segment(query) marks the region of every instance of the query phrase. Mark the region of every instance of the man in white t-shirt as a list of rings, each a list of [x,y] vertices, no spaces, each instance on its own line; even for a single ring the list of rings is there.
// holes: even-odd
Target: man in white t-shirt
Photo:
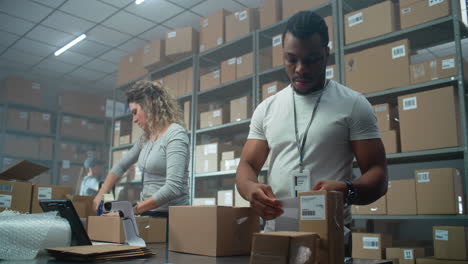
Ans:
[[[321,17],[310,11],[302,11],[290,18],[283,35],[283,49],[285,70],[291,82],[289,86],[261,103],[256,109],[252,117],[248,139],[244,146],[236,177],[236,181],[240,194],[249,201],[256,213],[266,220],[275,219],[283,213],[280,199],[296,196],[294,188],[300,191],[315,190],[339,191],[343,193],[347,206],[345,212],[345,224],[349,224],[351,220],[349,204],[369,204],[384,195],[387,189],[387,172],[385,152],[379,133],[376,119],[371,106],[364,96],[332,80],[327,81],[325,75],[329,52],[328,43],[329,39],[327,26]],[[259,184],[256,179],[269,154],[270,160],[267,184]],[[352,176],[352,164],[355,157],[362,174],[359,178],[353,181]]]

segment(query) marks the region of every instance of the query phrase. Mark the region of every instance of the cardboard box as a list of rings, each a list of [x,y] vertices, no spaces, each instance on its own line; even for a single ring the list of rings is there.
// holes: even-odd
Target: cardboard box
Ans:
[[[317,253],[317,258],[319,263],[344,263],[344,244],[343,221],[343,196],[341,192],[312,191],[299,193],[300,208],[299,225],[299,231],[304,232],[315,232],[321,237],[321,245]]]
[[[259,232],[259,219],[251,208],[239,208],[215,206],[173,206],[169,208],[170,219],[169,220],[169,250],[173,251],[212,256],[220,256],[249,255],[251,250],[252,237],[254,233]],[[190,219],[190,225],[187,225],[187,219]]]
[[[420,258],[416,259],[416,263],[419,264],[468,264],[468,261],[464,261],[448,260],[443,260],[437,259],[434,257],[428,257],[424,258]]]
[[[262,85],[262,100],[264,100],[269,97],[275,94],[287,86],[287,84],[279,81],[274,81],[276,82],[273,82]]]
[[[226,42],[232,41],[242,37],[254,31],[258,28],[259,21],[258,20],[258,10],[254,8],[247,8],[240,11],[226,16],[225,19],[225,26]]]
[[[208,90],[219,85],[220,85],[221,81],[220,80],[220,70],[216,70],[200,76],[200,91],[203,91]]]
[[[199,48],[200,54],[215,47],[221,45],[225,42],[225,17],[231,13],[223,9],[220,10],[205,17],[200,20],[200,37]]]
[[[381,139],[385,148],[385,150],[386,154],[390,154],[399,153],[401,148],[400,145],[400,139],[399,134],[397,130],[390,130],[388,131],[384,131],[380,132],[381,136]]]
[[[252,109],[252,101],[250,97],[248,96],[244,96],[239,98],[231,100],[230,103],[230,122],[234,122],[244,120],[250,118]]]
[[[140,237],[147,243],[166,243],[167,223],[167,218],[161,217],[139,216],[135,217]]]
[[[235,190],[234,188],[235,193],[234,202],[235,203],[235,207],[250,207],[250,202],[242,197],[238,190],[236,183],[235,185]]]
[[[188,101],[184,102],[183,110],[184,116],[184,122],[187,129],[189,132],[191,129],[191,114],[190,116],[191,110],[191,101]]]
[[[399,7],[400,14],[401,28],[404,29],[439,18],[444,17],[450,15],[450,0],[441,0],[439,1],[400,1],[400,9]]]
[[[8,108],[7,113],[7,127],[12,129],[27,130],[28,126],[29,112],[18,109],[12,108]]]
[[[352,258],[371,259],[377,260],[380,259],[385,259],[385,248],[391,247],[392,243],[392,239],[390,235],[386,234],[359,233],[352,233]]]
[[[45,92],[45,88],[41,83],[34,81],[27,80],[15,77],[9,77],[3,81],[3,86],[0,90],[0,100],[7,102],[35,106],[41,106],[45,105],[44,98]]]
[[[254,234],[252,244],[252,252],[250,260],[250,264],[279,263],[298,263],[311,264],[316,263],[317,253],[319,251],[320,239],[319,235],[315,233],[305,232],[268,232],[266,233],[258,233]],[[304,254],[305,251],[309,254]]]
[[[408,180],[395,180],[389,181],[388,186],[387,195],[387,213],[390,215],[417,215],[416,192],[416,184],[414,179],[410,179]]]
[[[39,159],[48,160],[52,160],[53,152],[53,147],[54,147],[52,138],[39,138],[39,146],[38,157]]]
[[[281,35],[277,35],[272,38],[272,67],[274,68],[278,67],[283,66],[283,45],[282,35],[280,34]]]
[[[362,93],[369,93],[381,91],[388,89],[406,86],[410,84],[409,71],[409,43],[406,39],[371,48],[358,52],[345,55],[345,66],[346,86]],[[375,67],[375,65],[380,65],[380,67]],[[387,73],[392,72],[392,74]]]
[[[236,79],[240,79],[249,75],[253,74],[253,66],[254,68],[253,59],[253,54],[252,52],[243,55],[237,58],[236,65]]]
[[[235,152],[237,151],[231,150],[233,151],[226,151],[222,152],[221,157],[222,160],[226,160],[235,159],[237,157],[239,157],[239,153]]]
[[[212,111],[202,112],[200,114],[200,129],[216,126],[218,126],[227,123],[228,118],[228,114],[225,108],[219,108],[221,109],[216,109]]]
[[[93,208],[93,203],[94,197],[92,196],[72,196],[74,197],[69,197],[69,198],[72,202],[75,209],[77,213],[80,218],[86,218],[89,216],[93,216],[97,215]]]
[[[135,143],[139,140],[140,140],[144,133],[143,129],[137,124],[136,123],[132,123],[131,139],[131,143]]]
[[[120,136],[121,124],[121,120],[117,120],[114,122],[113,137],[113,146],[119,146],[120,144]]]
[[[464,213],[464,199],[462,179],[459,170],[452,168],[437,168],[439,169],[415,170],[416,186],[416,192],[417,210],[418,214],[460,214]]]
[[[346,14],[344,19],[345,27],[345,44],[348,44],[367,39],[393,32],[399,29],[398,26],[398,18],[394,4],[390,1],[386,1],[357,11]]]
[[[331,2],[328,0],[316,0],[312,1],[294,0],[282,0],[282,7],[283,7],[282,11],[283,17],[282,15],[283,20],[284,20],[295,14],[300,11],[304,10],[308,10],[325,4]]]
[[[260,72],[263,72],[271,68],[272,68],[272,47],[268,47],[259,51],[259,56],[258,69],[256,69]]]
[[[23,213],[29,213],[31,209],[32,185],[30,182],[25,182],[48,170],[48,168],[28,161],[21,161],[0,174],[0,211],[7,209],[17,211]]]
[[[228,150],[232,147],[221,143],[210,143],[212,144],[198,145],[196,146],[195,155],[196,169],[196,173],[203,173],[214,172],[219,171],[219,162],[221,159],[221,152]]]
[[[240,158],[236,158],[234,159],[222,159],[220,162],[220,171],[226,171],[233,170],[237,170],[240,160]]]
[[[118,216],[89,216],[87,222],[87,232],[90,240],[97,241],[119,243],[123,243],[125,240],[125,234],[123,228],[123,224],[121,218]]]
[[[417,258],[425,257],[425,249],[423,248],[386,248],[386,259],[391,260],[398,260],[398,264],[415,264]]]
[[[334,40],[334,29],[333,18],[332,16],[328,16],[323,18],[328,28],[329,41],[328,46],[330,48],[330,52],[334,52],[333,51],[335,47]]]
[[[464,260],[468,260],[468,227],[460,226],[434,226],[433,229],[434,253],[434,256],[439,259]]]
[[[4,137],[6,138],[4,146],[4,153],[8,153],[6,154],[19,157],[38,158],[39,154],[39,141],[37,137],[31,137],[19,136],[8,134]]]
[[[119,141],[119,145],[130,144],[131,142],[131,138],[133,126],[133,123],[131,119],[123,119],[125,120],[120,120],[120,130],[119,137],[120,135]]]
[[[268,26],[276,23],[282,19],[282,10],[281,1],[279,0],[268,0],[259,8],[260,20],[260,28],[264,28]]]
[[[77,187],[79,177],[82,172],[82,166],[71,166],[69,162],[67,161],[62,161],[62,163],[60,169],[60,173],[58,177],[58,185],[64,187],[66,186],[71,188],[72,189],[71,193],[75,192],[76,194],[76,185]]]
[[[234,57],[234,58],[229,59],[222,62],[221,65],[221,83],[225,83],[230,82],[236,80],[236,70],[237,58]]]
[[[78,159],[77,147],[75,144],[71,143],[62,143],[60,144],[59,153],[59,158],[60,160],[77,161]]]
[[[192,204],[194,206],[205,206],[216,205],[216,198],[194,198]]]
[[[217,192],[217,205],[220,206],[231,206],[231,208],[234,204],[233,190],[223,190]]]
[[[441,148],[456,147],[461,145],[460,133],[458,128],[459,124],[459,114],[457,93],[452,86],[401,96],[398,97],[401,143],[402,152],[407,152]],[[424,133],[424,137],[420,136]]]
[[[352,214],[365,215],[386,215],[387,213],[387,199],[386,195],[384,195],[376,201],[368,205],[352,205]]]
[[[385,103],[387,104],[383,104],[373,105],[373,109],[376,117],[377,119],[377,123],[378,127],[381,132],[385,131],[394,130],[398,130],[399,126],[397,121],[398,117],[398,109],[396,105]]]
[[[173,98],[177,98],[179,95],[179,74],[177,71],[176,73],[170,74],[164,77],[163,81],[164,85],[164,87]]]
[[[146,74],[147,74],[147,70],[143,67],[143,47],[132,52],[127,55],[120,58],[118,74],[117,75],[117,84],[122,85],[139,78]]]
[[[332,66],[327,66],[326,69],[326,78],[330,80],[334,80],[336,81],[338,77],[338,74],[337,69],[335,65],[330,65]]]
[[[458,71],[457,64],[454,54],[449,56],[447,56],[440,58],[437,59],[437,77],[441,79],[456,76]],[[464,64],[464,68],[467,62],[463,60]]]
[[[167,59],[165,57],[165,40],[163,39],[157,39],[159,40],[154,40],[149,43],[145,44],[143,48],[142,64],[147,70],[151,71],[167,63]]]
[[[50,113],[36,112],[30,112],[29,125],[29,130],[40,133],[49,134],[51,131],[51,115]]]
[[[438,79],[437,68],[437,60],[433,60],[425,61],[420,63],[412,64],[410,66],[410,70],[411,84],[421,83],[426,82],[428,82],[432,80]]]
[[[87,133],[86,128],[85,126],[82,126],[81,119],[72,117],[70,116],[63,115],[62,117],[61,124],[61,128],[60,132],[62,136],[67,137],[81,137]]]
[[[173,31],[167,32],[166,37],[166,51],[165,55],[172,60],[176,60],[194,53],[197,53],[198,49],[198,32],[191,27],[180,28]]]
[[[45,185],[33,185],[32,191],[31,206],[31,213],[42,213],[43,211],[39,204],[39,200],[46,199],[66,199],[68,195],[72,195],[72,187],[59,186]]]

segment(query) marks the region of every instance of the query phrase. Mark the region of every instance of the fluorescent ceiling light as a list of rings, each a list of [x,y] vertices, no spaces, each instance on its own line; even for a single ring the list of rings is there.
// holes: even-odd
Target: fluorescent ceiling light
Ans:
[[[137,0],[134,2],[138,5],[145,1],[146,0]]]
[[[56,56],[58,56],[67,50],[75,45],[87,37],[85,36],[87,35],[83,34],[81,35],[69,43],[65,45],[65,46],[58,50],[53,54]]]

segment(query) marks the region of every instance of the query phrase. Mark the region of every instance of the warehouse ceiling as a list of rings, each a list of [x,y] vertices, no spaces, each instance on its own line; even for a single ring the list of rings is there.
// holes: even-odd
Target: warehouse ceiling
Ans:
[[[115,87],[119,58],[153,40],[164,38],[166,32],[176,28],[191,26],[198,29],[201,18],[222,8],[231,11],[237,11],[246,7],[260,7],[266,0],[147,0],[138,5],[132,0],[0,0],[0,79],[12,75],[39,80],[53,80],[61,85],[68,84],[92,91],[97,90],[109,92]],[[54,52],[83,33],[87,34],[87,38],[59,56],[54,56]]]

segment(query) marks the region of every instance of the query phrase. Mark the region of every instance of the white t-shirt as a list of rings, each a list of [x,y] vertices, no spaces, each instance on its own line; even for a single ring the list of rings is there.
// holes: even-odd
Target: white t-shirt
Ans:
[[[375,116],[370,104],[364,96],[334,81],[330,80],[325,88],[314,119],[309,129],[304,150],[304,168],[310,171],[310,189],[320,180],[336,180],[341,181],[352,178],[352,164],[354,156],[350,141],[376,138],[380,137]],[[296,142],[294,123],[293,93],[296,106],[298,133],[301,140],[312,113],[320,92],[304,95],[294,93],[290,85],[273,96],[268,98],[257,107],[252,117],[248,139],[267,140],[270,151],[270,161],[267,181],[278,199],[288,198],[292,196],[291,190],[293,185],[292,172],[299,169],[299,153]],[[351,219],[349,207],[345,211],[345,224],[349,223]]]

